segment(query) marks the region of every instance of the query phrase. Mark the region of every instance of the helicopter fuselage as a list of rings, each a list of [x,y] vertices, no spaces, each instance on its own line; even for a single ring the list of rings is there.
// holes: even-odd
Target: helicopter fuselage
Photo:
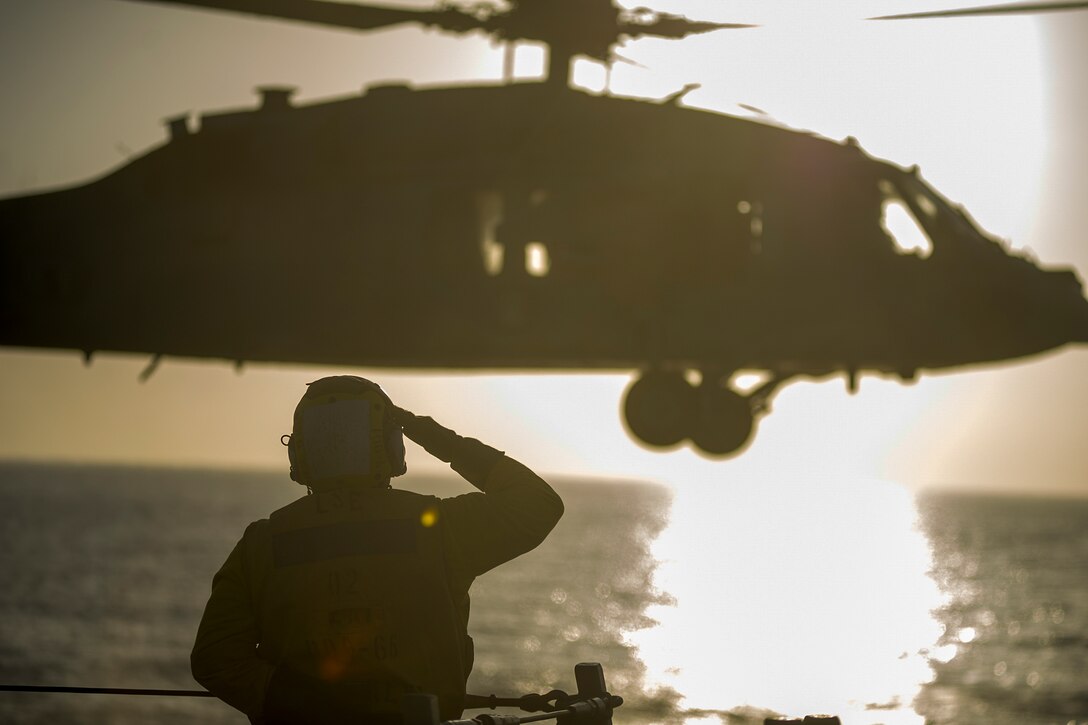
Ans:
[[[910,171],[870,157],[858,145],[679,105],[588,94],[544,83],[414,90],[395,86],[373,88],[359,96],[294,107],[284,91],[267,90],[258,109],[203,115],[194,129],[185,116],[172,121],[167,142],[95,181],[79,187],[0,201],[3,273],[0,345],[141,352],[171,356],[404,368],[487,369],[696,369],[724,374],[751,368],[782,377],[864,371],[900,374],[1017,358],[1088,339],[1088,305],[1073,271],[1044,271],[979,230],[971,220]],[[881,221],[889,200],[909,208],[932,245],[926,256],[899,249]]]

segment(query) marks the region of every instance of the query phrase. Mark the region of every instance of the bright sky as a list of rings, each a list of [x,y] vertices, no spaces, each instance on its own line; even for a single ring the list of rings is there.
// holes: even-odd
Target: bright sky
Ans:
[[[870,153],[906,165],[918,163],[933,186],[969,209],[987,230],[1032,250],[1043,262],[1088,271],[1088,210],[1082,202],[1088,189],[1088,53],[1088,13],[887,23],[861,22],[864,16],[904,8],[904,2],[673,2],[653,6],[702,18],[765,24],[762,29],[716,33],[677,43],[647,40],[627,45],[611,79],[614,93],[662,97],[696,81],[687,103],[741,114],[740,102],[763,109],[780,122],[835,138],[854,135]],[[948,485],[1088,494],[1088,353],[1078,349],[1015,365],[924,378],[912,386],[866,378],[852,397],[840,380],[789,385],[780,393],[749,451],[733,461],[708,461],[686,449],[665,453],[645,451],[626,436],[618,414],[627,377],[616,375],[405,375],[388,371],[358,371],[381,382],[399,403],[495,444],[544,472],[671,481],[774,480],[817,472],[822,476],[875,477],[915,486]],[[502,53],[483,40],[405,29],[363,35],[113,0],[40,0],[0,7],[0,194],[14,194],[93,178],[165,138],[161,120],[184,110],[203,111],[252,105],[256,85],[297,85],[300,101],[353,93],[370,81],[395,78],[426,84],[499,77]],[[286,465],[279,439],[306,381],[341,370],[251,366],[238,376],[227,363],[166,360],[148,384],[136,380],[147,359],[102,354],[86,369],[77,353],[0,352],[0,458],[247,466]],[[588,86],[602,82],[600,70],[585,63],[576,76]],[[541,55],[526,47],[518,66],[529,73]],[[409,464],[424,469],[431,464],[416,451]]]

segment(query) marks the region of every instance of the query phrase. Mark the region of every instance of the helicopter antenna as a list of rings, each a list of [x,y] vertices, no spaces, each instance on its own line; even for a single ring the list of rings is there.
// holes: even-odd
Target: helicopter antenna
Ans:
[[[681,100],[689,93],[702,87],[702,84],[698,83],[687,83],[679,90],[667,96],[661,100],[662,105],[678,105]]]
[[[736,104],[742,109],[761,116],[771,118],[770,114],[765,110],[755,106],[749,104],[743,103]]]

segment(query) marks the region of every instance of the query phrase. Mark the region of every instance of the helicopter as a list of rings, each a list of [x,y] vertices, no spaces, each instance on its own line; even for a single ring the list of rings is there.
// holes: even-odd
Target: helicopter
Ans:
[[[776,125],[687,107],[676,96],[656,102],[578,91],[567,83],[573,57],[611,63],[619,40],[644,36],[671,38],[748,26],[697,21],[640,8],[629,11],[600,0],[532,1],[413,10],[300,0],[270,4],[241,0],[160,1],[365,30],[409,23],[456,33],[483,32],[510,44],[537,40],[551,49],[544,81],[422,89],[400,84],[375,85],[356,96],[302,105],[283,87],[263,88],[259,108],[170,118],[168,140],[102,178],[73,188],[0,200],[3,270],[0,345],[146,353],[161,356],[404,368],[636,370],[622,407],[629,432],[646,445],[668,449],[687,441],[711,457],[743,451],[776,391],[791,380],[845,375],[852,390],[863,373],[914,379],[919,373],[1013,359],[1088,340],[1088,304],[1072,269],[1045,270],[983,231],[967,212],[930,186],[918,171],[872,157],[854,141],[839,142]],[[932,245],[928,254],[903,253],[882,226],[882,212],[890,201],[907,208]],[[734,385],[738,371],[763,371],[766,380],[744,392]]]

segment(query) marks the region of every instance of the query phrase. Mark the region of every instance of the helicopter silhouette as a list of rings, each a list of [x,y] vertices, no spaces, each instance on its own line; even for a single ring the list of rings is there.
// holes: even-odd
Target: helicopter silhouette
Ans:
[[[643,443],[664,449],[687,441],[711,456],[742,451],[775,392],[792,379],[846,375],[852,390],[865,372],[913,379],[921,372],[1024,357],[1088,338],[1088,306],[1073,270],[1044,270],[982,231],[972,218],[911,170],[870,156],[852,140],[843,143],[761,122],[685,107],[672,98],[657,102],[586,93],[567,86],[572,59],[580,55],[611,64],[623,39],[645,36],[668,38],[748,26],[694,21],[645,9],[623,10],[607,0],[537,0],[417,10],[302,0],[157,0],[362,30],[412,23],[458,33],[481,31],[505,42],[540,41],[550,48],[545,81],[418,90],[402,84],[371,87],[359,96],[298,106],[287,88],[264,88],[258,109],[203,114],[196,129],[187,115],[170,119],[168,141],[95,182],[59,191],[0,200],[3,278],[0,288],[0,345],[137,352],[155,355],[401,368],[638,370],[622,404],[628,430]],[[889,202],[907,209],[931,243],[927,255],[900,250],[881,222]],[[758,386],[742,392],[734,384],[738,371],[764,372]]]

